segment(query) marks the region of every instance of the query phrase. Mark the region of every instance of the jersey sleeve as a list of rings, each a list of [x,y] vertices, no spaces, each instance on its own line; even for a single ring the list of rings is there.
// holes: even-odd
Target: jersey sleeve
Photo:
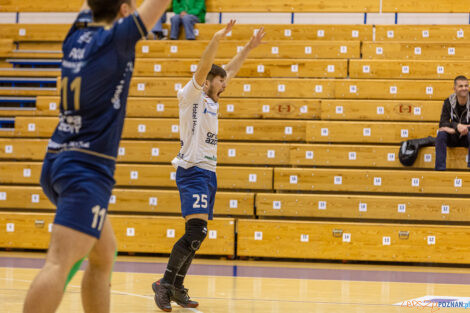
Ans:
[[[128,16],[117,21],[114,26],[114,39],[118,48],[120,52],[126,53],[131,50],[133,51],[138,40],[139,40],[147,35],[147,30],[145,26],[140,17],[136,11]]]
[[[191,105],[199,102],[202,92],[203,87],[199,85],[193,77],[183,88],[178,91],[178,98],[181,106]]]

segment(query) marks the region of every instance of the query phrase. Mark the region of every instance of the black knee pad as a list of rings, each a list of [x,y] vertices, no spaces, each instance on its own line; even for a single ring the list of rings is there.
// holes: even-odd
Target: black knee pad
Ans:
[[[186,245],[190,250],[195,251],[199,249],[201,244],[205,238],[207,234],[207,221],[200,219],[191,219],[186,222],[185,233],[182,239],[183,239]]]

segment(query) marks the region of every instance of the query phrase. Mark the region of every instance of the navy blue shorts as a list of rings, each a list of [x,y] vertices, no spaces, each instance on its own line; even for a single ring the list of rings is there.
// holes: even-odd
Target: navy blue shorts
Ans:
[[[193,167],[186,169],[178,167],[176,174],[176,183],[179,191],[181,203],[181,208],[183,217],[193,214],[208,214],[208,217],[211,221],[213,217],[213,210],[217,185],[216,173],[208,170],[202,169],[198,167]]]
[[[45,158],[43,165],[40,181],[43,191],[50,200],[57,208],[54,223],[91,235],[99,239],[103,227],[107,212],[108,205],[114,183],[114,180],[96,170],[93,166],[79,160],[73,160],[59,157],[55,158]]]

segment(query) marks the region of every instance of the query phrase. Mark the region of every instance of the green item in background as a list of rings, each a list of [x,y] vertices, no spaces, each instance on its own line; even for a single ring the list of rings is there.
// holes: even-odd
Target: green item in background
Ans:
[[[184,11],[188,14],[194,15],[198,17],[200,23],[205,23],[205,17],[206,11],[205,0],[173,0],[172,4],[174,13],[179,14]]]

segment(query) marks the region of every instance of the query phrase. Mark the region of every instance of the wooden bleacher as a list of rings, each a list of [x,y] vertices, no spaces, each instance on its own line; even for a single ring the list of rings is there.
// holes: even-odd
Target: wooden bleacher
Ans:
[[[267,33],[265,40],[311,40],[313,35],[315,40],[339,41],[353,41],[372,40],[372,25],[298,25],[274,24],[263,26]],[[7,24],[1,27],[5,31],[0,34],[0,38],[11,38],[15,41],[24,43],[31,42],[59,42],[64,39],[70,27],[68,24],[56,24],[53,30],[46,24]],[[232,33],[227,36],[227,40],[241,40],[245,41],[252,36],[255,29],[253,25],[248,24],[238,24],[233,27]],[[196,39],[201,40],[210,40],[215,32],[221,28],[220,24],[195,24],[195,31]],[[169,31],[169,25],[164,23],[163,28]],[[184,39],[184,29],[180,35],[179,39]]]
[[[331,98],[350,99],[388,99],[419,100],[430,99],[443,100],[451,94],[452,81],[438,80],[416,80],[412,81],[396,80],[384,80],[372,79],[368,80],[350,79],[303,79],[285,78],[279,79],[247,78],[234,78],[224,92],[224,97],[246,97],[267,98],[271,97],[290,98],[316,98],[327,99]],[[187,78],[166,78],[133,77],[129,93],[133,97],[169,97],[188,82]]]
[[[306,130],[306,122],[289,120],[283,121],[255,120],[223,120],[219,121],[219,133],[218,138],[223,140],[268,141],[305,141]],[[124,139],[146,139],[150,138],[159,139],[173,139],[175,140],[179,138],[179,119],[157,119],[135,118],[127,118],[125,124],[122,137]],[[58,122],[58,117],[16,117],[14,120],[16,128],[2,132],[3,136],[46,138],[51,136]]]
[[[375,41],[422,41],[424,42],[429,41],[468,41],[470,38],[470,25],[375,25]]]
[[[315,144],[258,143],[254,145],[248,142],[221,142],[218,146],[218,164],[223,165],[260,165],[283,166],[287,165],[296,166],[382,168],[403,168],[398,158],[398,147],[394,145]],[[179,149],[179,143],[175,141],[146,141],[122,140],[120,146],[118,157],[118,161],[124,163],[138,163],[169,164]],[[0,160],[42,161],[46,152],[48,139],[0,138]],[[465,169],[467,149],[463,148],[448,149],[447,166],[450,169]],[[433,147],[425,147],[420,150],[416,161],[412,168],[429,169],[434,168],[435,152]]]
[[[350,60],[349,67],[349,73],[351,78],[368,79],[452,79],[470,70],[470,62],[461,60],[455,61],[439,60],[441,61],[427,60],[363,60]]]
[[[419,138],[436,135],[438,127],[437,123],[426,123],[424,122],[417,124],[405,122],[366,122],[362,121],[358,122],[342,121],[316,121],[307,123],[306,132],[306,142],[341,143],[347,142],[352,143],[376,143],[380,144],[389,143],[399,143],[406,140],[414,138]]]
[[[130,164],[117,164],[115,174],[116,186],[154,187],[176,188],[175,180],[176,174],[176,170],[170,165]],[[219,189],[272,190],[273,182],[273,168],[261,167],[238,167],[222,166],[218,168],[218,185]],[[37,185],[41,171],[42,163],[38,162],[0,162],[0,169],[2,172],[0,179],[0,184],[20,184]]]
[[[464,248],[464,243],[470,236],[470,228],[465,226],[390,224],[339,223],[327,222],[262,220],[251,220],[239,219],[238,224],[238,255],[243,256],[320,259],[409,262],[460,263],[467,264],[470,252]],[[275,241],[275,245],[269,243]]]
[[[436,134],[442,102],[452,91],[452,79],[469,67],[466,44],[470,27],[462,25],[379,26],[363,25],[267,25],[267,43],[254,51],[222,97],[219,108],[218,183],[214,221],[209,224],[209,239],[203,244],[202,254],[266,257],[422,262],[465,263],[468,258],[465,240],[469,235],[469,227],[455,225],[469,222],[468,213],[470,177],[467,173],[466,148],[448,149],[447,172],[433,172],[435,156],[434,147],[422,148],[413,167],[405,168],[398,161],[398,150],[400,141]],[[110,200],[109,210],[121,252],[168,253],[183,229],[183,221],[179,216],[179,197],[175,184],[175,170],[169,163],[179,150],[177,90],[189,81],[201,54],[218,25],[197,25],[198,41],[141,41],[136,48],[137,56],[127,109],[127,116],[116,169],[116,187]],[[57,89],[24,88],[0,88],[0,117],[14,128],[2,128],[0,133],[0,248],[46,249],[54,208],[37,185],[48,138],[57,124],[60,100]],[[61,58],[60,44],[69,26],[59,25],[52,31],[45,25],[18,24],[5,27],[0,40],[0,77],[25,78],[55,78],[60,74],[57,68],[33,68],[43,59],[56,60]],[[285,12],[314,10],[343,12],[371,12],[377,10],[377,3],[366,0],[351,5],[332,1],[320,8],[317,3],[296,1],[287,5],[272,2],[272,10]],[[225,64],[246,42],[258,25],[237,25],[220,49],[216,63]],[[39,4],[27,4],[13,0],[0,10],[49,10]],[[383,0],[383,12],[395,12],[393,8],[410,8],[405,1]],[[226,1],[216,3],[210,0],[208,10],[230,12],[234,5]],[[52,0],[49,5],[72,12],[81,0],[62,3]],[[441,0],[440,8],[443,12],[461,10],[460,5]],[[19,59],[31,59],[30,65],[20,65]],[[249,12],[258,10],[258,4],[250,5]],[[15,106],[5,103],[17,99]]]
[[[173,245],[184,232],[184,220],[178,217],[160,217],[136,215],[132,216],[126,215],[109,215],[110,219],[113,226],[118,243],[118,250],[124,252],[142,252],[169,253]],[[47,249],[50,236],[50,226],[53,221],[53,213],[10,213],[0,212],[0,227],[6,230],[0,237],[0,246],[28,249]],[[234,255],[234,231],[235,223],[233,218],[219,218],[209,222],[208,227],[208,238],[199,251],[201,254],[220,255]]]
[[[386,121],[419,121],[438,122],[442,107],[442,101],[398,100],[338,100],[333,99],[329,100],[321,100],[321,105],[320,120],[363,120]]]
[[[257,215],[266,219],[274,217],[280,218],[284,217],[315,218],[346,218],[360,220],[366,219],[411,221],[415,220],[436,221],[470,221],[469,214],[469,204],[470,199],[466,198],[399,196],[353,195],[333,194],[307,194],[257,193],[256,200]]]
[[[320,100],[314,99],[288,99],[266,98],[262,99],[246,98],[221,98],[220,103],[219,112],[223,118],[248,118],[257,119],[261,118],[270,119],[318,119],[320,114]],[[159,117],[178,118],[178,106],[176,97],[130,97],[128,100],[128,107],[126,113],[128,117]],[[5,108],[0,111],[0,116],[58,116],[59,97],[45,97],[32,98],[35,102],[35,106],[27,109],[19,108]]]
[[[157,214],[180,214],[180,204],[179,195],[177,190],[159,190],[137,189],[129,189],[115,188],[112,195],[109,206],[109,210],[114,213],[122,212]],[[44,194],[41,188],[36,186],[10,186],[2,185],[0,188],[0,193],[5,200],[0,200],[0,208],[5,209],[17,209],[20,211],[26,208],[31,210],[48,211],[55,209],[54,205],[50,202]],[[215,206],[216,216],[232,215],[233,216],[254,216],[254,193],[250,192],[226,192],[222,191],[217,193],[216,197]]]
[[[240,71],[238,72],[237,77],[262,77],[266,78],[279,77],[315,77],[346,78],[348,69],[347,60],[301,59],[290,59],[286,60],[270,59],[252,59],[246,61]],[[193,75],[197,68],[198,59],[173,59],[138,59],[135,65],[134,75],[138,76],[155,77],[174,77],[189,76]],[[230,59],[216,59],[215,64],[225,65],[229,63]]]
[[[447,41],[435,42],[395,41],[391,42],[385,41],[379,42],[364,42],[361,49],[363,59],[387,59],[391,60],[395,59],[418,60],[464,60],[469,58],[470,49],[467,43],[463,42],[451,42]]]
[[[456,172],[450,171],[444,172],[408,170],[404,171],[399,170],[345,169],[338,168],[336,169],[328,168],[324,169],[300,168],[274,168],[274,189],[281,191],[315,191],[380,193],[423,194],[430,195],[434,194],[461,195],[465,195],[470,189],[470,173],[461,171]]]
[[[349,58],[360,58],[360,42],[356,41],[292,41],[280,40],[278,41],[269,41],[269,44],[261,45],[256,49],[250,52],[250,59],[262,59],[267,58],[274,59],[315,59],[322,58],[326,59]],[[137,44],[136,53],[136,58],[199,58],[209,41],[198,40],[193,42],[183,41],[170,41],[142,41]],[[218,58],[231,58],[236,54],[238,50],[245,46],[247,40],[241,41],[227,40],[220,43],[216,56]]]
[[[450,0],[431,0],[424,3],[417,0],[410,1],[402,0],[384,0],[380,2],[369,0],[361,0],[348,3],[338,0],[334,0],[326,2],[320,1],[302,1],[298,0],[292,1],[287,4],[280,0],[271,1],[268,8],[261,3],[255,3],[247,1],[234,3],[229,0],[207,0],[206,5],[208,12],[298,12],[340,12],[344,13],[349,12],[364,12],[368,13],[379,12],[457,12],[469,13],[465,2],[457,2]],[[21,0],[10,0],[1,6],[0,12],[77,12],[83,2],[80,0],[73,0],[65,2],[56,0],[29,2],[25,2]],[[142,0],[138,0],[137,4],[142,3]]]

